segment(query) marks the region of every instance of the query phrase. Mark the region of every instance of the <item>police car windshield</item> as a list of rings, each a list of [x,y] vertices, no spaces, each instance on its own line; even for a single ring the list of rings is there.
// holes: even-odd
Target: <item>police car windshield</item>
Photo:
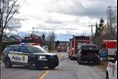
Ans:
[[[39,46],[28,46],[28,50],[32,53],[46,53],[48,51],[46,51],[42,48]]]

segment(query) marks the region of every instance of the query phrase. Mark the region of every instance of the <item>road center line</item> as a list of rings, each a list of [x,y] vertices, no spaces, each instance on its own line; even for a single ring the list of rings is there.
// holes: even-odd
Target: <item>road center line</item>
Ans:
[[[37,79],[44,79],[49,72],[49,70],[47,70]],[[60,56],[59,57],[60,60],[62,58],[64,54],[63,54]]]
[[[60,59],[64,56],[64,52],[60,57],[59,55],[59,59]]]
[[[49,73],[49,70],[47,70],[37,79],[44,79],[47,74]]]

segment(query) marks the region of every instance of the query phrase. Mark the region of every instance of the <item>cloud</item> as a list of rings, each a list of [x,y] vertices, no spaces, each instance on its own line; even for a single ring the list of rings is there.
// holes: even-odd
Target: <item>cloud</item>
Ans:
[[[77,22],[78,21],[76,15],[75,17],[73,16],[68,15],[64,14],[56,13],[54,12],[47,15],[49,16],[45,18],[44,23],[55,24],[59,24],[70,23]]]
[[[95,18],[97,18],[102,16],[106,16],[105,15],[106,10],[109,5],[115,6],[114,3],[115,5],[115,1],[111,0],[57,0],[59,1],[55,0],[52,0],[52,2],[50,2],[47,6],[48,11],[51,12],[63,13],[62,14],[64,13],[65,14],[77,16],[87,16]]]
[[[12,28],[13,29],[19,29],[21,27],[21,23],[19,18],[15,17],[14,17],[8,22],[8,26]]]
[[[23,6],[20,10],[20,12],[22,16],[27,18],[28,19],[21,23],[23,27],[19,30],[28,31],[32,31],[32,27],[39,27],[40,29],[41,30],[37,29],[37,31],[43,32],[41,31],[48,32],[53,30],[56,33],[59,34],[59,33],[64,34],[70,33],[75,34],[80,34],[84,32],[85,33],[90,34],[91,30],[89,26],[88,28],[88,25],[97,23],[95,22],[100,20],[99,19],[102,17],[104,17],[105,19],[106,15],[107,6],[112,5],[110,6],[115,6],[115,0],[34,0],[26,0],[27,4]],[[77,30],[68,30],[65,28],[72,28]],[[51,28],[52,30],[50,30]]]

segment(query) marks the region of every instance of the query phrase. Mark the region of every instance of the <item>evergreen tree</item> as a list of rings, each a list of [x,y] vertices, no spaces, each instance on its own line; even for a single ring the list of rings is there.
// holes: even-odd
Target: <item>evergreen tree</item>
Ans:
[[[99,49],[103,40],[103,35],[102,37],[104,26],[104,21],[102,17],[100,20],[99,26],[96,22],[96,31],[93,41],[94,44],[98,45]]]
[[[43,34],[42,37],[42,44],[45,45],[46,45],[45,34]]]
[[[101,35],[103,34],[104,25],[104,21],[102,17],[100,20],[99,29],[98,27],[99,35]]]
[[[46,40],[45,39],[45,34],[43,34],[42,37],[42,39]]]

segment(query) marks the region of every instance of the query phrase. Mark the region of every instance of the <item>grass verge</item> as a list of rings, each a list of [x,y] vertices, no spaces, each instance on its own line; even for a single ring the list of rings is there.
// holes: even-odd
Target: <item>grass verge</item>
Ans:
[[[103,70],[104,71],[106,71],[107,66],[108,62],[106,61],[101,61],[101,64],[97,66],[99,68]]]

